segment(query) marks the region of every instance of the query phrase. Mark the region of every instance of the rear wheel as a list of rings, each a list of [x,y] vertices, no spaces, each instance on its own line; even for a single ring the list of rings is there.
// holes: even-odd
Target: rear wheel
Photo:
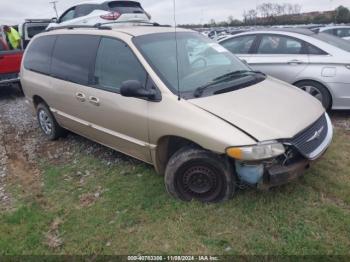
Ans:
[[[174,154],[170,159],[165,172],[165,184],[168,192],[176,198],[185,201],[197,200],[206,203],[219,202],[230,199],[233,195],[235,191],[235,178],[232,167],[227,160],[211,152],[202,149],[187,147],[185,147]]]
[[[40,128],[49,140],[56,140],[60,137],[65,135],[66,131],[59,125],[53,115],[49,109],[46,104],[40,103],[37,107],[37,116]]]
[[[321,84],[317,82],[311,81],[301,81],[296,84],[296,86],[313,96],[321,102],[325,109],[330,109],[332,101],[331,96],[329,92],[326,87]]]

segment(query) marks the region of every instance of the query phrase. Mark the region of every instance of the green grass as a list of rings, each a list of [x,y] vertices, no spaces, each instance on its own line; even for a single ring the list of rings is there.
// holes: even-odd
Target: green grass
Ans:
[[[350,134],[338,130],[333,145],[324,158],[313,166],[304,177],[288,185],[265,192],[253,190],[240,191],[232,201],[214,205],[204,205],[196,202],[190,203],[179,202],[170,197],[165,190],[162,177],[157,176],[152,168],[143,164],[133,164],[126,162],[113,166],[106,167],[101,160],[81,155],[77,164],[71,163],[56,166],[44,163],[42,167],[43,197],[39,200],[21,199],[20,193],[16,195],[18,204],[16,210],[0,215],[0,255],[27,254],[211,254],[221,255],[240,254],[320,255],[325,254],[339,255],[350,254]],[[48,244],[47,234],[58,236],[62,244],[55,248]],[[82,203],[84,196],[93,202]],[[87,169],[91,174],[81,180]],[[98,198],[93,195],[99,193]]]

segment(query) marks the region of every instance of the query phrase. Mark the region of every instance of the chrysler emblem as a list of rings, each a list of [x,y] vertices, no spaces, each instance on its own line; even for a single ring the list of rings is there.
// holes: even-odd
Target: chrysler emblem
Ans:
[[[324,126],[321,127],[323,128],[321,128],[317,131],[315,131],[314,135],[307,140],[306,142],[308,143],[317,139],[319,139],[324,129]]]

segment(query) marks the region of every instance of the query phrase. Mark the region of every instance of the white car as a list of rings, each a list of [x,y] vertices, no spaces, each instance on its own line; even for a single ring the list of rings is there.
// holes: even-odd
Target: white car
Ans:
[[[57,19],[53,19],[53,22],[49,25],[47,29],[72,25],[94,25],[99,23],[118,22],[149,22],[151,17],[143,8],[139,2],[133,1],[115,1],[97,0],[93,1],[83,2],[72,7],[67,10]]]
[[[324,33],[315,33],[307,29],[289,28],[283,29],[267,29],[254,31],[238,34],[218,42],[231,52],[246,62],[255,70],[263,72],[276,78],[294,85],[309,93],[321,101],[323,105],[326,109],[334,109],[339,110],[350,109],[350,46],[349,42],[337,37]]]
[[[322,27],[318,29],[318,32],[321,32],[331,34],[338,37],[342,38],[346,40],[350,40],[350,26],[328,26],[326,27]]]

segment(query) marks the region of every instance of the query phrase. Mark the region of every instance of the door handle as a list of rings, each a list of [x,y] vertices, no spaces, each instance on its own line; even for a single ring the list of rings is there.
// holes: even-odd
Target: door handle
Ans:
[[[75,93],[77,94],[75,95],[77,100],[81,102],[85,102],[86,101],[86,97],[85,94],[78,92],[79,93]]]
[[[291,60],[286,63],[290,64],[303,64],[303,61],[295,59],[293,60]]]
[[[100,104],[100,100],[98,98],[91,96],[89,98],[89,102],[94,105],[97,106],[101,105]]]

